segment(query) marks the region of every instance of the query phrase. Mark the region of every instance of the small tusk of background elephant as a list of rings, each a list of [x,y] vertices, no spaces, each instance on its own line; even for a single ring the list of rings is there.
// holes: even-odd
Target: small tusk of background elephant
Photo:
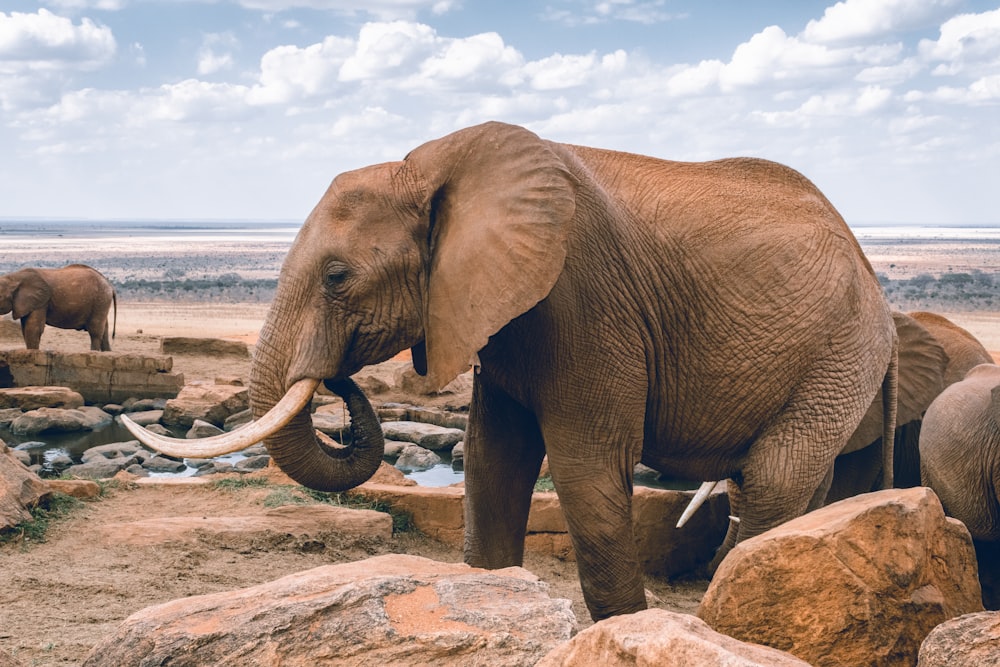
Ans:
[[[0,276],[0,316],[11,312],[13,320],[20,320],[23,338],[27,349],[39,349],[41,336],[46,325],[65,329],[86,330],[90,337],[90,350],[111,351],[110,341],[115,335],[115,329],[109,330],[109,310],[114,307],[114,320],[116,329],[117,307],[115,290],[105,276],[95,269],[84,264],[71,264],[59,269],[27,268]]]
[[[840,214],[809,180],[786,166],[747,157],[691,164],[548,141],[520,127],[490,121],[420,145],[399,161],[374,165],[338,175],[303,225],[282,266],[278,288],[257,344],[249,380],[253,413],[262,420],[290,388],[325,384],[348,401],[355,438],[350,448],[330,448],[316,438],[307,405],[292,400],[265,442],[276,464],[309,488],[338,491],[365,482],[381,462],[383,443],[377,418],[349,375],[411,347],[415,367],[439,387],[476,364],[465,451],[465,560],[472,565],[496,569],[521,563],[531,493],[545,454],[575,548],[584,597],[594,619],[642,610],[646,605],[631,518],[632,473],[638,461],[672,477],[728,480],[733,512],[732,543],[749,538],[822,504],[833,480],[835,460],[848,446],[874,402],[885,484],[891,483],[897,383],[898,330],[870,264]]]

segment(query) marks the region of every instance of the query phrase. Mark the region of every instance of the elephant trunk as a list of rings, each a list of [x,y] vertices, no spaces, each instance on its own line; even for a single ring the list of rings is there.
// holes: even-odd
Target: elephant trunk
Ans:
[[[344,378],[326,382],[327,387],[345,400],[351,419],[351,444],[342,446],[318,434],[313,427],[308,403],[282,428],[267,437],[264,442],[274,462],[295,481],[314,490],[332,492],[343,491],[357,486],[371,478],[381,463],[384,452],[384,440],[379,420],[366,396],[352,380]],[[268,355],[269,348],[263,335],[251,371],[250,393],[251,407],[256,419],[265,414],[282,398],[285,383],[278,381],[280,364],[274,365]]]

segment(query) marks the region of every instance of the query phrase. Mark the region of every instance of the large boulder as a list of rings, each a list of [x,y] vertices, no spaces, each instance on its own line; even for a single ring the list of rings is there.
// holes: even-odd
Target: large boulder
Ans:
[[[662,667],[809,667],[808,663],[777,649],[743,642],[716,632],[695,616],[658,609],[649,609],[638,613],[618,616],[604,620],[582,631],[571,640],[555,648],[537,663],[537,667],[567,667],[581,665],[592,665],[604,667],[632,667],[636,665],[656,665]]]
[[[462,429],[442,427],[434,424],[409,421],[391,421],[382,423],[382,428],[385,438],[398,441],[409,442],[433,451],[449,450],[457,443],[463,440],[465,433]]]
[[[184,337],[163,337],[161,341],[160,349],[161,353],[166,355],[181,354],[208,356],[230,356],[240,358],[249,358],[248,347],[245,342],[214,338]]]
[[[351,563],[322,566],[247,589],[181,599],[144,609],[127,618],[115,632],[97,644],[83,663],[88,667],[149,664],[332,665],[426,664],[445,665],[533,665],[556,645],[569,639],[576,622],[568,601],[548,597],[547,585],[522,568],[488,571],[461,564],[447,564],[409,555],[387,555]]]
[[[974,549],[968,531],[960,522],[946,518],[939,500],[929,488],[918,487],[909,489],[894,489],[852,497],[813,512],[738,544],[721,563],[703,599],[698,615],[717,631],[745,641],[768,645],[791,653],[819,667],[826,665],[914,665],[921,642],[935,626],[951,618],[982,609]]]
[[[197,418],[222,428],[226,418],[248,408],[248,388],[230,385],[205,385],[186,385],[176,397],[167,401],[161,419],[163,424],[190,428]]]
[[[45,407],[50,408],[77,408],[83,406],[85,402],[81,394],[67,387],[49,386],[29,386],[0,389],[0,408],[18,408],[23,411],[27,411]]]
[[[0,531],[32,519],[30,510],[51,493],[49,486],[17,459],[4,441],[0,439]]]
[[[10,432],[21,435],[33,435],[45,432],[62,432],[93,431],[110,425],[114,419],[100,408],[93,406],[82,406],[74,409],[68,409],[44,407],[29,411],[14,419],[10,425]]]
[[[990,611],[964,615],[945,622],[933,629],[921,645],[918,658],[917,667],[1000,667],[1000,612]]]

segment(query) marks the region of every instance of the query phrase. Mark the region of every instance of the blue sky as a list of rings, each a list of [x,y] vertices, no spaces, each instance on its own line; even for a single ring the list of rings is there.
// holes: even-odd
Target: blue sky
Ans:
[[[489,119],[524,125],[545,138],[688,161],[750,154],[795,166],[820,186],[851,224],[1000,224],[1000,3],[965,0],[846,0],[839,2],[644,0],[560,0],[491,2],[466,0],[5,0],[0,10],[0,218],[185,219],[303,220],[337,172],[398,158],[422,142]]]

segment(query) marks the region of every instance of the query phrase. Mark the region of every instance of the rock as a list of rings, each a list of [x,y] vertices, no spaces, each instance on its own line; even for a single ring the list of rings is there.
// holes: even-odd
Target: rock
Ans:
[[[392,440],[385,440],[384,443],[383,456],[395,459],[400,455],[405,447],[412,445],[412,443]]]
[[[388,383],[381,379],[373,375],[357,376],[354,379],[360,389],[364,392],[366,396],[373,396],[386,393],[391,389]]]
[[[406,477],[403,472],[391,465],[383,461],[372,477],[366,482],[369,484],[381,484],[401,486],[416,486],[417,482]]]
[[[160,350],[162,354],[187,354],[207,356],[230,356],[240,358],[249,358],[249,351],[245,342],[211,338],[183,337],[163,337],[161,341]]]
[[[123,458],[128,458],[136,455],[141,452],[145,453],[147,456],[151,455],[142,445],[138,440],[131,440],[122,442],[96,446],[87,449],[81,456],[81,460],[85,463],[98,458],[112,459]]]
[[[945,622],[934,628],[920,646],[917,667],[1000,667],[1000,612],[989,611],[964,615]]]
[[[0,408],[18,408],[24,411],[34,410],[40,408],[64,408],[69,409],[82,407],[85,401],[81,394],[67,387],[49,386],[30,386],[0,389]]]
[[[583,665],[606,667],[645,665],[655,665],[665,667],[810,667],[807,663],[789,654],[773,648],[742,642],[714,631],[698,617],[659,609],[649,609],[638,613],[608,618],[582,631],[569,641],[555,648],[537,663],[537,667],[555,667]]]
[[[442,427],[432,424],[408,421],[383,422],[382,428],[385,438],[394,440],[414,443],[424,448],[436,451],[449,450],[458,442],[463,440],[465,435],[464,431],[460,429]]]
[[[457,466],[460,468],[464,463],[464,441],[456,443],[451,452],[453,467]]]
[[[161,421],[164,425],[190,427],[197,418],[220,427],[224,424],[225,418],[248,408],[248,388],[225,385],[187,385],[178,393],[177,397],[167,401]]]
[[[26,451],[15,449],[8,449],[8,453],[21,463],[27,467],[30,467],[31,463],[31,455]]]
[[[0,531],[32,519],[30,510],[51,494],[50,487],[15,457],[4,441],[0,439]]]
[[[89,480],[108,479],[113,477],[119,472],[127,467],[139,463],[135,457],[124,458],[108,459],[101,457],[95,459],[83,464],[73,465],[66,469],[66,474],[71,476]]]
[[[23,412],[20,408],[5,408],[0,410],[0,426],[9,427],[9,424],[16,418],[20,416]]]
[[[164,398],[149,398],[141,399],[129,398],[122,404],[125,411],[130,413],[135,412],[141,412],[155,410],[163,410],[168,399]]]
[[[226,418],[223,425],[223,430],[228,432],[234,430],[239,427],[249,423],[253,420],[252,412],[249,408],[236,413],[235,413]]]
[[[173,435],[170,430],[161,424],[157,423],[155,423],[145,426],[146,430],[159,435],[168,436],[172,437]]]
[[[71,480],[53,479],[45,481],[53,491],[69,496],[82,499],[91,499],[98,498],[101,494],[101,488],[97,483],[87,480]]]
[[[435,453],[429,450],[413,444],[409,444],[403,448],[398,457],[395,464],[396,468],[403,471],[418,471],[427,470],[442,462],[441,458]]]
[[[311,419],[314,428],[324,433],[340,443],[345,433],[349,433],[350,425],[350,421],[348,417],[340,411],[329,411],[321,409],[313,413]]]
[[[267,467],[271,460],[269,455],[264,454],[249,457],[236,462],[233,467],[236,472],[246,472],[258,470]]]
[[[196,418],[191,427],[185,434],[185,438],[192,439],[202,438],[222,434],[223,430],[215,425]]]
[[[144,427],[159,423],[163,416],[163,410],[145,410],[128,413],[129,418],[137,424]]]
[[[930,489],[918,487],[909,489],[894,489],[852,497],[812,512],[737,545],[721,563],[703,599],[698,615],[717,631],[738,639],[768,645],[795,655],[819,667],[827,665],[914,665],[920,644],[934,626],[962,614],[983,610],[971,537],[961,522],[946,518],[939,500]]]
[[[49,408],[45,407],[26,412],[12,421],[10,427],[12,432],[21,435],[30,435],[46,432],[70,432],[88,430],[95,430],[110,425],[113,418],[99,408],[91,406],[83,406],[75,409]]]
[[[147,471],[151,472],[166,473],[180,473],[188,468],[184,462],[161,455],[156,455],[142,463],[142,468]]]
[[[116,666],[126,664],[201,664],[370,665],[423,664],[446,665],[532,665],[556,645],[569,639],[576,622],[567,601],[549,598],[546,584],[521,568],[487,571],[460,564],[447,564],[409,555],[385,555],[358,562],[318,567],[251,588],[177,600],[138,611],[123,622],[115,632],[96,645],[84,662],[87,667]]]
[[[445,394],[471,394],[473,381],[471,371],[459,375],[439,391],[432,390],[427,378],[417,374],[411,365],[403,365],[394,372],[394,382],[397,388],[407,393],[429,396]]]
[[[214,384],[219,385],[245,386],[243,378],[237,375],[225,375],[221,376],[214,377]]]

